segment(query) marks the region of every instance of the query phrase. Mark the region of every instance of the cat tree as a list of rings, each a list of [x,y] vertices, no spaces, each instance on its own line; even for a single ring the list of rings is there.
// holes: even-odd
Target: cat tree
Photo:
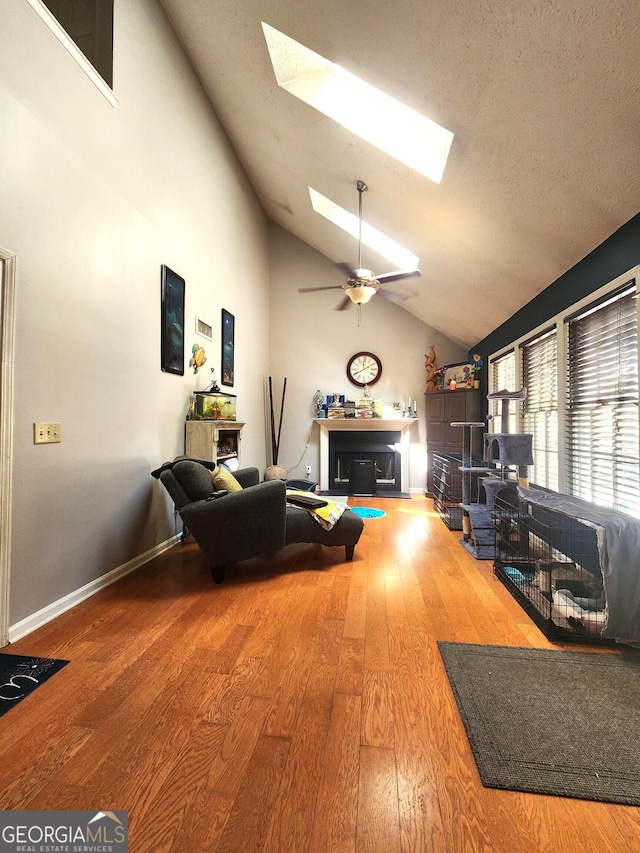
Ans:
[[[455,422],[450,426],[463,428],[463,445],[461,473],[462,479],[462,499],[460,506],[463,511],[463,538],[460,543],[477,559],[493,559],[495,548],[493,510],[497,493],[504,488],[513,488],[517,485],[528,486],[528,466],[533,464],[532,446],[533,434],[509,433],[509,407],[512,401],[520,402],[526,399],[526,388],[513,392],[503,390],[489,394],[487,400],[502,400],[501,428],[506,431],[499,433],[485,433],[483,437],[483,460],[486,466],[478,467],[472,465],[471,450],[471,437],[473,429],[485,427],[483,422]],[[486,502],[471,502],[471,483],[473,474],[482,475],[478,481],[484,488]],[[517,468],[517,480],[511,477],[512,467]]]

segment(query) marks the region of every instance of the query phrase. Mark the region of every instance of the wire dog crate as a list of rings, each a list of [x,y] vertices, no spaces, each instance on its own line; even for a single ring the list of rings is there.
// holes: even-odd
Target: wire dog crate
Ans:
[[[606,604],[596,531],[578,520],[521,499],[514,487],[499,491],[496,496],[494,514],[496,553],[494,563],[494,573],[548,638],[607,643],[601,636]]]
[[[450,530],[462,530],[463,510],[459,505],[462,500],[462,476],[460,469],[462,462],[462,456],[457,454],[437,454],[433,454],[433,497],[434,509],[440,516],[443,521]],[[472,474],[472,492],[477,495],[478,483],[478,474]],[[473,465],[481,466],[482,461],[473,459]]]

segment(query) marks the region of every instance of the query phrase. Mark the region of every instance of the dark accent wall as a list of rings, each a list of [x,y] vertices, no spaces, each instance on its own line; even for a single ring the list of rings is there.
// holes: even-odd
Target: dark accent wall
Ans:
[[[480,353],[484,360],[484,366],[480,373],[482,398],[486,397],[489,371],[488,356],[535,328],[640,263],[640,212],[595,249],[561,276],[500,326],[469,350],[469,359],[475,353]]]

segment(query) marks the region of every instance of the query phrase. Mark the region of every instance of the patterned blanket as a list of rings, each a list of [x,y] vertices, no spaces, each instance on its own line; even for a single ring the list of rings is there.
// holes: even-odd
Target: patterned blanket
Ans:
[[[322,502],[326,505],[315,507],[305,506],[303,507],[325,530],[331,530],[341,517],[345,511],[349,508],[347,504],[339,502],[323,497]],[[307,495],[310,493],[301,491],[288,489],[286,493],[287,497],[301,495]],[[295,506],[301,506],[296,503]]]

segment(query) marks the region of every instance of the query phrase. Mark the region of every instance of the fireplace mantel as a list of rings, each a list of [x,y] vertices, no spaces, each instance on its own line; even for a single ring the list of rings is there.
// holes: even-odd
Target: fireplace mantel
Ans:
[[[329,486],[329,432],[334,431],[351,431],[356,432],[379,431],[399,431],[401,435],[400,447],[401,461],[401,475],[403,491],[409,491],[410,464],[409,458],[410,438],[410,429],[413,424],[418,422],[418,418],[317,418],[313,421],[318,424],[320,431],[320,490],[327,490]]]

